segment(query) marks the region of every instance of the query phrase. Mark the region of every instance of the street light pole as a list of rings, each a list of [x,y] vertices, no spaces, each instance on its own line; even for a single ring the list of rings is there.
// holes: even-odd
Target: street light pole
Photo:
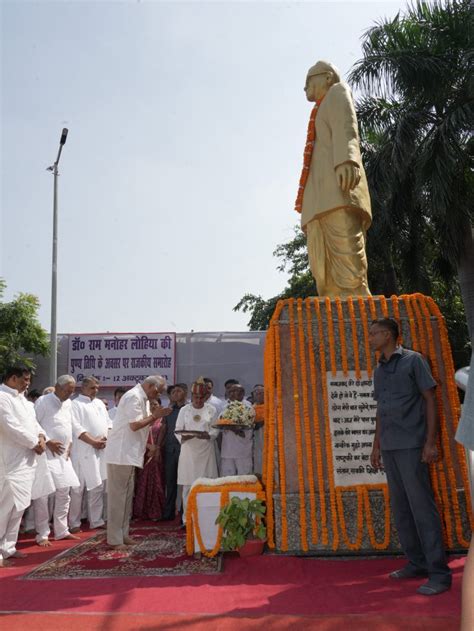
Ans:
[[[63,128],[61,136],[56,162],[46,170],[52,171],[54,178],[53,201],[53,230],[52,253],[52,279],[51,302],[51,318],[50,341],[50,369],[49,373],[50,381],[50,385],[55,385],[57,378],[57,256],[58,234],[58,178],[59,174],[58,170],[58,166],[63,147],[66,142],[68,132],[68,128]]]

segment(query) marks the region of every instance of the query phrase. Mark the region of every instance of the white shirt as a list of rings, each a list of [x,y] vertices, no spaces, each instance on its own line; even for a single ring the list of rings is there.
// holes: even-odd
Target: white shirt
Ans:
[[[206,401],[203,407],[198,409],[189,404],[182,407],[177,418],[175,430],[186,430],[205,431],[209,433],[212,440],[193,438],[182,443],[178,465],[178,484],[191,485],[198,477],[207,477],[214,478],[218,476],[214,443],[213,440],[219,435],[219,430],[211,427],[217,417],[216,409]],[[181,444],[181,435],[175,433],[177,439]]]
[[[221,413],[226,406],[226,402],[217,397],[213,394],[212,393],[210,397],[207,401],[207,403],[211,405],[215,408],[217,413],[217,417],[219,417]]]
[[[253,451],[253,429],[245,429],[243,437],[236,434],[230,430],[222,430],[221,458],[234,459],[247,459],[252,457]],[[248,407],[254,408],[248,401],[244,400],[240,403],[248,404]],[[227,407],[226,405],[223,412],[224,412]]]
[[[104,403],[98,399],[79,394],[77,398],[72,401],[72,409],[74,421],[73,434],[73,446],[71,454],[72,461],[79,478],[84,480],[88,491],[101,485],[106,478],[105,450],[99,450],[80,439],[80,435],[86,432],[94,438],[108,435],[108,427],[110,420]]]
[[[0,388],[0,484],[8,485],[12,493],[16,509],[21,510],[27,508],[31,501],[31,493],[36,465],[36,455],[33,449],[38,443],[39,435],[44,433],[34,417],[29,411],[24,397],[16,390],[2,384]]]
[[[74,471],[70,457],[70,450],[72,446],[73,425],[72,404],[70,398],[62,402],[53,391],[49,394],[41,396],[35,403],[35,410],[38,422],[45,431],[49,440],[56,440],[61,442],[64,450],[61,455],[54,454],[48,449],[46,450],[49,469],[55,483],[56,489],[79,486],[79,481]]]
[[[123,395],[119,403],[112,428],[109,432],[105,454],[106,464],[131,465],[142,468],[149,428],[148,426],[134,432],[130,427],[131,422],[141,420],[149,415],[149,409],[147,396],[141,385],[137,385]]]

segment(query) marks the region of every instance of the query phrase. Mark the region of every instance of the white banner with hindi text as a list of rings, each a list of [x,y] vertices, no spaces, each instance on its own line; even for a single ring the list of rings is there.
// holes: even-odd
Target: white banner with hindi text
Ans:
[[[176,333],[109,333],[105,334],[69,334],[68,371],[79,383],[85,376],[92,375],[99,379],[103,387],[133,386],[148,376],[158,374],[166,377],[169,384],[174,383],[176,372]]]

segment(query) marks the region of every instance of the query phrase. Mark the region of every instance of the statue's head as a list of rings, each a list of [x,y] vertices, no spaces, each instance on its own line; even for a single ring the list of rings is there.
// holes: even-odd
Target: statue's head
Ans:
[[[304,89],[308,100],[313,102],[322,98],[323,98],[332,85],[341,81],[340,74],[337,68],[332,64],[326,61],[321,60],[311,67],[308,72]]]

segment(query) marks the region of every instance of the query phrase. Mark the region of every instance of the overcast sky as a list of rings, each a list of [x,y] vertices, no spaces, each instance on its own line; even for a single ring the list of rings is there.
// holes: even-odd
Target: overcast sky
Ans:
[[[275,246],[290,239],[299,216],[293,210],[311,105],[306,102],[303,91],[306,70],[320,58],[332,61],[346,76],[353,63],[361,57],[360,35],[383,16],[393,16],[406,2],[109,2],[15,2],[1,1],[1,193],[2,227],[0,276],[8,282],[7,300],[22,291],[36,294],[41,301],[40,320],[49,331],[50,317],[53,176],[45,170],[55,159],[62,127],[70,128],[60,164],[59,193],[58,332],[143,331],[245,331],[248,315],[231,311],[246,291],[269,298],[283,289],[287,276],[276,271]]]

